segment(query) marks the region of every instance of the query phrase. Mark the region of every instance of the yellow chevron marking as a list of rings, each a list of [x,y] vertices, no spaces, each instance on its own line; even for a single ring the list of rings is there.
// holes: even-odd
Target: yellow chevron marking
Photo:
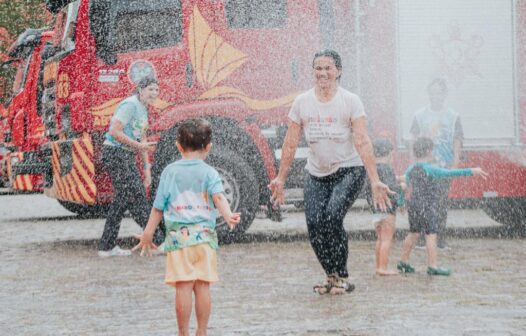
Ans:
[[[95,167],[92,159],[93,155],[93,145],[88,134],[84,134],[82,138],[73,142],[73,149],[72,156],[73,166],[70,172],[64,176],[60,176],[61,171],[60,164],[60,147],[58,143],[53,143],[52,148],[52,162],[54,177],[54,192],[62,199],[83,203],[94,204],[96,200],[88,193],[88,189],[92,194],[96,194],[96,187],[93,181],[93,176],[95,173]],[[84,143],[84,148],[81,144],[80,141]]]
[[[26,190],[32,191],[33,189],[33,185],[31,181],[30,175],[29,174],[25,174],[24,176],[23,174],[24,183],[25,181],[25,186]]]
[[[84,167],[78,161],[82,161],[86,166],[90,173],[93,175],[95,174],[95,168],[93,163],[91,159],[84,151],[84,150],[81,145],[77,142],[76,141],[73,145],[76,150],[76,152],[74,152],[73,159],[73,165],[79,169],[80,170],[84,170]],[[87,181],[91,180],[92,179],[88,179]]]
[[[58,146],[54,146],[57,144],[54,144],[52,153],[52,157],[53,163],[52,162],[54,179],[53,188],[56,193],[63,198],[65,197],[64,186],[60,176],[60,166],[58,156],[58,152],[57,150]]]
[[[79,202],[81,199],[78,193],[77,194],[77,189],[74,182],[72,177],[71,174],[69,174],[65,176],[65,180],[67,181],[68,189],[67,189],[72,197],[73,197],[72,200]]]
[[[86,146],[89,153],[89,154],[93,155],[94,151],[94,149],[93,145],[91,141],[90,135],[88,133],[84,133],[83,137],[82,138],[83,141]]]
[[[52,164],[54,171],[54,175],[56,176],[60,176],[60,167],[58,155],[58,146],[55,142],[52,146]]]
[[[13,187],[14,185],[14,189],[19,190],[21,190],[21,184],[22,180],[20,175],[17,175],[14,182]]]
[[[76,183],[77,190],[80,194],[82,196],[82,200],[86,202],[86,203],[93,204],[95,201],[89,195],[86,190],[84,185],[81,181],[79,177],[76,172],[76,171],[73,170],[71,174]]]
[[[96,188],[92,178],[87,174],[85,170],[81,169],[79,169],[80,176],[86,181],[86,183],[90,188],[93,193],[96,193]]]
[[[58,190],[60,195],[62,199],[71,199],[71,197],[68,190],[68,185],[65,183],[67,182],[62,179],[64,178],[58,178],[58,179],[60,182],[60,189]]]

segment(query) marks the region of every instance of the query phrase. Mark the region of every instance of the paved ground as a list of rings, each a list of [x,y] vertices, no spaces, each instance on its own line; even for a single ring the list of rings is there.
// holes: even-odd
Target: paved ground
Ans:
[[[346,224],[354,239],[350,243],[349,269],[357,286],[355,293],[341,297],[319,296],[311,292],[311,286],[322,278],[322,272],[307,242],[302,239],[306,236],[302,213],[290,208],[283,222],[279,223],[260,218],[253,224],[247,236],[258,242],[232,244],[221,247],[219,254],[220,282],[212,287],[214,302],[209,334],[216,335],[526,335],[526,274],[522,262],[526,257],[525,240],[512,238],[496,223],[477,210],[451,211],[449,223],[452,249],[439,254],[441,263],[452,267],[455,272],[450,278],[432,278],[425,275],[425,253],[417,250],[412,258],[418,273],[408,277],[380,278],[373,276],[374,255],[368,213],[355,208],[347,215]],[[127,335],[176,334],[173,304],[173,290],[163,284],[164,257],[100,259],[96,256],[96,241],[101,233],[104,219],[79,219],[61,208],[57,202],[40,195],[2,195],[0,199],[0,263],[2,267],[0,282],[0,327],[3,335]],[[121,237],[128,237],[139,230],[132,220],[124,219]],[[400,241],[391,253],[393,266],[400,254]],[[397,226],[402,232],[407,226],[406,218],[400,216]],[[486,239],[477,238],[480,232],[490,233]]]

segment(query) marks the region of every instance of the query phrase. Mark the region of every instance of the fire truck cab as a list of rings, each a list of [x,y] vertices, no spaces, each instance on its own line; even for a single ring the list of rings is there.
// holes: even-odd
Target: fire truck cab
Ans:
[[[54,34],[46,29],[26,29],[17,39],[10,49],[8,54],[10,63],[17,63],[17,71],[10,98],[8,99],[3,116],[3,141],[4,163],[8,184],[14,191],[33,192],[43,192],[43,174],[48,171],[48,164],[41,158],[40,147],[48,141],[44,135],[41,107],[43,72],[43,59],[50,45],[48,43]]]

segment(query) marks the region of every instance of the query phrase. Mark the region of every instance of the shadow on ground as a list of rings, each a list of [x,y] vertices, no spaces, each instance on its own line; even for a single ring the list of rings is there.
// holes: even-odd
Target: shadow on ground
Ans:
[[[526,231],[524,228],[520,229],[516,229],[503,226],[493,226],[495,227],[465,228],[454,228],[446,230],[446,237],[460,239],[521,239],[526,238]],[[307,241],[308,237],[306,232],[259,232],[255,233],[248,233],[240,235],[224,236],[220,237],[220,245],[239,244],[245,244],[267,242],[278,242],[283,243],[301,241]],[[53,246],[92,246],[96,247],[98,243],[98,239],[81,239],[79,240],[68,240],[58,241],[50,243]],[[362,230],[358,231],[349,231],[349,240],[368,241],[376,240],[375,230]],[[137,241],[134,237],[124,237],[118,239],[117,244],[122,247],[130,248],[136,245]],[[398,229],[395,238],[399,241],[403,240],[408,233],[408,229]],[[42,243],[47,245],[49,243]]]

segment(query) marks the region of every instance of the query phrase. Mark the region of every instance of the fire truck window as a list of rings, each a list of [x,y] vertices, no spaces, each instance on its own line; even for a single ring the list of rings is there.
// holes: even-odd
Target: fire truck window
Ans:
[[[285,26],[287,22],[287,0],[270,0],[264,1],[242,0],[225,0],[225,11],[227,23],[230,28],[277,28]]]
[[[169,10],[142,12],[131,12],[119,13],[116,19],[116,46],[115,51],[119,53],[131,51],[161,48],[175,45],[181,41],[182,37],[182,17],[178,8],[168,9]]]
[[[62,39],[62,47],[66,50],[70,50],[74,48],[75,43],[76,27],[76,23],[79,5],[80,1],[78,0],[68,5],[67,10],[67,15],[66,22]]]
[[[27,77],[28,71],[29,71],[30,61],[32,55],[32,51],[28,51],[28,56],[22,60],[18,67],[15,79],[13,86],[13,94],[17,94],[19,92],[24,88]],[[28,48],[30,47],[25,47]]]

